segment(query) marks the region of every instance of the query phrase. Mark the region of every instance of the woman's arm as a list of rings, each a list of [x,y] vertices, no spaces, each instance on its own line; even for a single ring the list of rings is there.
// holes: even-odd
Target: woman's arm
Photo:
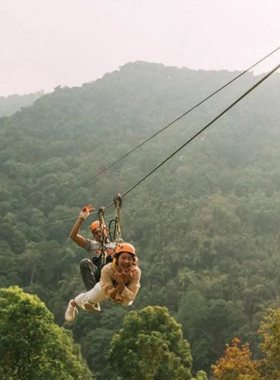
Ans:
[[[101,279],[100,281],[102,289],[107,298],[124,300],[129,301],[133,301],[138,293],[140,286],[140,282],[141,272],[139,268],[137,267],[131,272],[132,276],[131,280],[126,286],[124,282],[124,277],[128,274],[119,273],[112,268],[111,264],[109,264],[104,266],[101,272]],[[117,281],[117,286],[114,286],[113,280]]]
[[[124,289],[125,288],[124,284],[120,285],[122,284],[118,284],[111,293],[110,298],[114,300],[116,299],[117,294],[120,294]]]
[[[100,282],[101,288],[107,298],[111,298],[111,294],[115,289],[115,287],[113,283],[113,279],[114,271],[112,268],[111,264],[108,264],[104,266],[101,271],[101,277]]]
[[[125,286],[124,285],[124,289],[119,293],[123,299],[128,301],[132,301],[135,299],[140,287],[141,270],[137,267],[130,273],[132,274],[132,278],[130,282]]]

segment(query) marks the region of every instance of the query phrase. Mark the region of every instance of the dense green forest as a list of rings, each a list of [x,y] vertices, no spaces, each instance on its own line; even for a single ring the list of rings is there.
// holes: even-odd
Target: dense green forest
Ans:
[[[34,102],[36,100],[43,95],[44,95],[44,91],[40,91],[40,92],[33,93],[26,95],[16,95],[18,94],[11,95],[6,97],[0,96],[0,117],[7,116],[9,116],[18,111],[22,108],[25,107],[31,106]]]
[[[34,104],[0,120],[0,287],[18,286],[28,293],[36,294],[53,314],[58,325],[72,330],[75,342],[80,344],[83,355],[97,380],[114,380],[116,375],[108,357],[114,356],[112,338],[120,329],[124,317],[148,307],[165,307],[176,322],[181,324],[184,339],[190,344],[191,356],[186,365],[195,374],[202,370],[211,373],[211,367],[223,353],[226,344],[236,337],[250,344],[254,359],[262,358],[258,346],[261,341],[257,331],[268,308],[279,309],[280,261],[279,251],[280,199],[280,75],[276,73],[123,199],[121,219],[123,237],[136,246],[142,271],[141,290],[133,306],[126,308],[104,303],[102,314],[95,316],[80,312],[72,326],[64,324],[64,312],[69,300],[83,289],[78,263],[86,253],[67,238],[81,207],[91,203],[97,209],[110,203],[116,194],[125,192],[256,82],[260,78],[248,73],[204,104],[92,181],[88,181],[93,176],[237,75],[238,72],[216,71],[197,71],[141,62],[130,63],[94,82],[73,88],[56,88],[54,92],[40,97]],[[90,237],[89,225],[93,216],[83,224],[82,235]],[[105,211],[108,222],[113,217],[113,207]]]

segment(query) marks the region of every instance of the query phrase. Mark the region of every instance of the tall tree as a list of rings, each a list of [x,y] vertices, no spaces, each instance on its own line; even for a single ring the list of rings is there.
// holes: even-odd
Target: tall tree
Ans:
[[[248,343],[243,344],[240,348],[240,341],[237,337],[232,341],[232,345],[226,345],[225,355],[221,358],[217,364],[212,366],[213,369],[214,379],[219,380],[262,380],[257,370],[257,361],[253,361],[251,357],[252,355]]]
[[[120,379],[155,380],[172,380],[191,379],[191,365],[192,361],[189,344],[183,337],[181,327],[169,313],[166,308],[157,306],[153,307],[150,306],[143,309],[138,312],[134,311],[130,312],[124,319],[122,329],[113,338],[109,355],[110,362]]]
[[[38,298],[37,296],[26,294],[18,287],[4,288],[0,290],[0,375],[1,379],[26,380],[76,380],[80,379],[92,380],[93,376],[81,355],[79,346],[74,343],[70,333],[64,329],[54,324],[53,315]]]
[[[263,335],[264,341],[260,346],[262,352],[266,355],[265,359],[261,361],[260,366],[260,371],[262,375],[262,380],[276,380],[280,379],[280,309],[274,310],[270,309],[268,314],[265,319],[261,324],[260,328],[259,333]]]

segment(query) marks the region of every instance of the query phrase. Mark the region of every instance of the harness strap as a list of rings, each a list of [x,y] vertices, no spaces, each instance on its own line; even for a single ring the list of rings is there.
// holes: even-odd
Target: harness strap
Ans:
[[[106,237],[105,230],[106,227],[105,222],[105,208],[101,206],[98,212],[99,219],[101,232],[101,241],[102,239],[101,248],[101,263],[103,267],[106,263],[106,256],[105,249],[104,249]]]
[[[115,223],[114,236],[114,240],[115,242],[119,242],[122,241],[121,236],[120,217],[120,211],[122,204],[122,199],[121,194],[117,194],[113,199],[115,207]]]

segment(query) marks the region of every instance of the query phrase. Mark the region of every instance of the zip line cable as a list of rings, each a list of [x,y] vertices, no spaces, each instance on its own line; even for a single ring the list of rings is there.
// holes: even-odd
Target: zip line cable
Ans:
[[[150,176],[158,169],[174,156],[181,150],[197,137],[208,128],[221,117],[238,103],[263,82],[271,76],[275,72],[280,68],[280,64],[279,64],[248,90],[217,116],[188,140],[180,147],[170,155],[163,161],[145,176],[135,184],[122,195],[122,199],[124,197],[137,187],[140,184]],[[49,226],[57,223],[66,221],[71,219],[78,218],[73,216],[72,218],[61,220],[51,223],[43,225],[41,227],[45,226]],[[104,208],[105,209],[110,207],[115,203],[113,201]]]
[[[222,90],[253,68],[273,54],[280,49],[280,47],[278,47],[267,55],[254,64],[244,71],[228,82],[224,85],[208,96],[184,113],[171,122],[154,134],[138,145],[121,157],[114,162],[86,181],[72,190],[69,195],[80,188],[84,186],[104,172],[125,158],[152,139],[165,130],[174,124],[195,109],[215,95]]]
[[[54,225],[59,223],[64,222],[75,219],[77,219],[77,216],[73,216],[75,217],[71,217],[66,219],[60,220],[53,222],[41,225],[38,227],[42,227]],[[91,212],[91,215],[96,213],[99,211],[93,211],[95,212]]]
[[[170,159],[198,136],[209,127],[222,116],[232,108],[245,97],[263,82],[269,77],[276,71],[280,68],[280,64],[279,64],[248,90],[229,106],[211,121],[199,131],[194,135],[185,143],[179,148],[169,156],[157,166],[145,176],[128,190],[122,195],[122,198],[128,194],[158,169],[162,166]],[[111,203],[105,207],[105,209],[109,207],[114,204],[113,202]]]

